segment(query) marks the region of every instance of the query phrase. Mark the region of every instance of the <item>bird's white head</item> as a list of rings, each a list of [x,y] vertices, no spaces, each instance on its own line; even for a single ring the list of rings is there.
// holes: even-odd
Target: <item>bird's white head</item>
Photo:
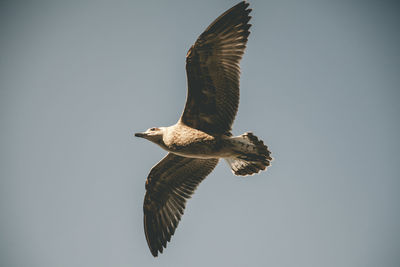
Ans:
[[[159,144],[162,142],[164,133],[165,127],[161,127],[159,128],[153,127],[155,128],[150,128],[144,132],[142,133],[135,133],[135,136],[138,137],[144,138],[148,140],[157,144]]]

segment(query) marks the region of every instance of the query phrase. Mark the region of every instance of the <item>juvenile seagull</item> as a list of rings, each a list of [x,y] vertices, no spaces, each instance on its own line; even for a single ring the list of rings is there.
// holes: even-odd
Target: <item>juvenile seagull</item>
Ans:
[[[190,198],[199,184],[216,166],[220,158],[224,158],[227,162],[235,175],[251,175],[265,169],[272,159],[266,145],[250,132],[234,137],[231,133],[231,127],[238,108],[239,98],[239,79],[240,71],[239,64],[245,49],[249,34],[250,9],[248,9],[249,4],[243,1],[230,9],[217,18],[199,37],[195,43],[189,50],[186,57],[186,68],[188,83],[188,90],[186,103],[182,116],[176,124],[169,127],[151,128],[143,133],[136,133],[135,136],[144,138],[160,146],[169,152],[159,163],[152,168],[146,181],[146,192],[144,200],[144,227],[147,243],[154,258],[163,251],[178,225],[185,208],[186,200]]]

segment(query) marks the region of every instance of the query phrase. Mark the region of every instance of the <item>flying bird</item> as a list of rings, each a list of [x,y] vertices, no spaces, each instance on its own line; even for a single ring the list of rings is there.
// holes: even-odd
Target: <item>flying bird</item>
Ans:
[[[225,159],[235,175],[245,176],[254,174],[266,169],[272,160],[270,152],[263,142],[250,132],[237,136],[231,135],[231,127],[238,109],[239,99],[239,83],[240,69],[239,64],[244,52],[248,38],[251,18],[249,4],[243,1],[228,10],[216,19],[198,38],[188,51],[186,58],[186,66],[188,89],[185,107],[182,115],[176,124],[168,127],[151,128],[142,133],[135,133],[135,136],[144,138],[158,145],[169,152],[164,158],[151,169],[146,181],[146,192],[144,200],[144,229],[147,242],[151,252],[154,257],[163,252],[175,231],[184,212],[186,202],[193,194],[200,183],[216,166],[220,158]]]

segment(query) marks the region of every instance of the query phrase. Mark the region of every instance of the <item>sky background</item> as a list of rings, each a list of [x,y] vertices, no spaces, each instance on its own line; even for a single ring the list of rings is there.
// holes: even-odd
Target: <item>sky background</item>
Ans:
[[[400,122],[400,17],[400,5],[395,1],[372,1],[250,0],[253,19],[247,51],[242,61],[241,100],[233,131],[237,135],[250,130],[267,143],[275,159],[268,171],[251,177],[241,178],[233,176],[226,163],[222,162],[200,186],[188,205],[179,227],[164,253],[155,260],[151,255],[144,236],[142,210],[145,180],[149,171],[165,154],[159,147],[132,135],[149,127],[173,125],[178,119],[184,106],[186,91],[185,55],[200,33],[218,16],[239,1],[192,0],[148,1],[1,1],[0,9],[0,265],[5,267],[138,266],[255,266],[400,267]]]

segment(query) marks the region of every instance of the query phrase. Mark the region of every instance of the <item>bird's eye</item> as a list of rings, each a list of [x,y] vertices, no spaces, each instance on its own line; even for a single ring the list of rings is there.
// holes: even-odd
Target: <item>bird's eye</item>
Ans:
[[[150,131],[156,131],[157,128],[151,128]]]

